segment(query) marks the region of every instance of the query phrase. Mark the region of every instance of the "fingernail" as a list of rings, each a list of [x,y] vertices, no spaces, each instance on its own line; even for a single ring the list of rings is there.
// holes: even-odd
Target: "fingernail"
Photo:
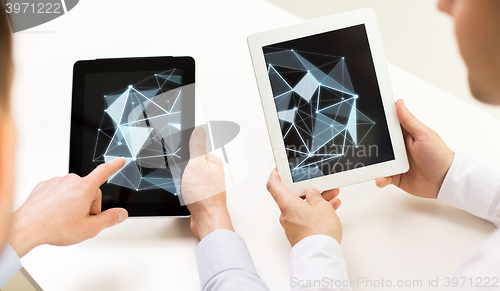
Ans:
[[[195,130],[195,135],[199,137],[203,136],[205,133],[206,135],[206,133],[203,127],[196,127]]]
[[[310,188],[309,190],[308,188],[308,192],[312,194],[313,193],[318,193],[319,195],[320,191],[318,189],[314,188]]]
[[[128,213],[125,211],[120,211],[118,215],[119,215],[119,221],[120,223],[124,221],[128,216]]]

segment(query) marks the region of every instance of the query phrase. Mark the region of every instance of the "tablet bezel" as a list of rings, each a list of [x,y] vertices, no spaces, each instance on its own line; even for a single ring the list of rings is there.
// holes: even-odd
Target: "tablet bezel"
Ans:
[[[299,195],[304,195],[307,188],[314,187],[322,191],[358,183],[382,177],[408,172],[409,166],[403,136],[396,113],[396,108],[389,77],[381,38],[374,9],[368,8],[362,9],[326,17],[290,26],[254,34],[248,37],[248,43],[255,73],[276,165],[282,181],[289,189]],[[355,169],[294,183],[289,165],[275,103],[263,51],[263,47],[309,36],[355,26],[365,26],[384,109],[390,137],[392,142],[395,159],[388,161]]]
[[[83,162],[82,164],[83,132],[85,127],[83,123],[84,114],[85,77],[87,74],[98,73],[138,72],[153,71],[160,71],[175,68],[183,70],[184,85],[195,84],[195,60],[191,57],[169,57],[152,57],[130,58],[104,59],[89,60],[79,61],[74,64],[73,75],[73,88],[71,120],[70,155],[69,172],[84,176],[88,174],[82,172]],[[191,215],[186,207],[176,203],[166,203],[152,202],[150,203],[136,203],[120,204],[112,207],[122,207],[128,210],[130,217],[153,217],[157,216],[184,217]],[[193,95],[191,101],[183,103],[182,110],[186,113],[182,115],[183,128],[194,129],[195,123],[195,101]],[[184,130],[182,134],[183,142],[188,143],[190,135],[190,130]],[[113,185],[123,191],[133,193],[136,191],[126,188]],[[103,202],[102,207],[102,211],[110,208]]]

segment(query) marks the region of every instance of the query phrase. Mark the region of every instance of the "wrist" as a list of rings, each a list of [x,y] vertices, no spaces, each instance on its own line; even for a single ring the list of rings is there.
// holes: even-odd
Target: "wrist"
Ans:
[[[11,233],[9,237],[8,242],[12,248],[16,251],[17,255],[21,258],[23,257],[33,249],[43,243],[39,241],[38,231],[36,231],[35,227],[32,223],[14,215],[14,222],[11,229]]]
[[[191,227],[193,231],[201,240],[209,234],[217,230],[224,229],[234,231],[229,214],[227,209],[222,209],[218,211],[213,211],[201,213],[197,213],[191,217]]]

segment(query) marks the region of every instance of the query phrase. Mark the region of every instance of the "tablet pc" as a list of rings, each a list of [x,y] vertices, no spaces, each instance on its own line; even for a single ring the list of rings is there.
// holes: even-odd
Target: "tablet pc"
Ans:
[[[130,216],[188,216],[189,212],[186,206],[181,206],[178,196],[182,174],[189,157],[189,139],[195,124],[195,63],[192,57],[149,57],[142,58],[101,59],[76,62],[74,66],[71,128],[70,161],[69,171],[82,176],[88,175],[99,164],[122,156],[126,158],[126,165],[101,186],[102,194],[102,210],[120,206],[128,210]]]
[[[394,99],[389,80],[384,53],[374,11],[370,8],[331,16],[291,26],[251,35],[248,39],[249,46],[277,168],[285,185],[300,196],[310,187],[325,190],[404,172],[409,169],[402,133],[396,114]]]

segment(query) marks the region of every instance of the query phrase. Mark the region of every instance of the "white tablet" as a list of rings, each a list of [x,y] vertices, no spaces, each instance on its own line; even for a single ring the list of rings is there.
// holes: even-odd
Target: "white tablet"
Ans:
[[[248,39],[249,46],[277,168],[285,185],[300,196],[310,187],[316,187],[321,191],[406,172],[409,168],[402,132],[397,116],[381,39],[374,10],[367,8],[251,35]]]

